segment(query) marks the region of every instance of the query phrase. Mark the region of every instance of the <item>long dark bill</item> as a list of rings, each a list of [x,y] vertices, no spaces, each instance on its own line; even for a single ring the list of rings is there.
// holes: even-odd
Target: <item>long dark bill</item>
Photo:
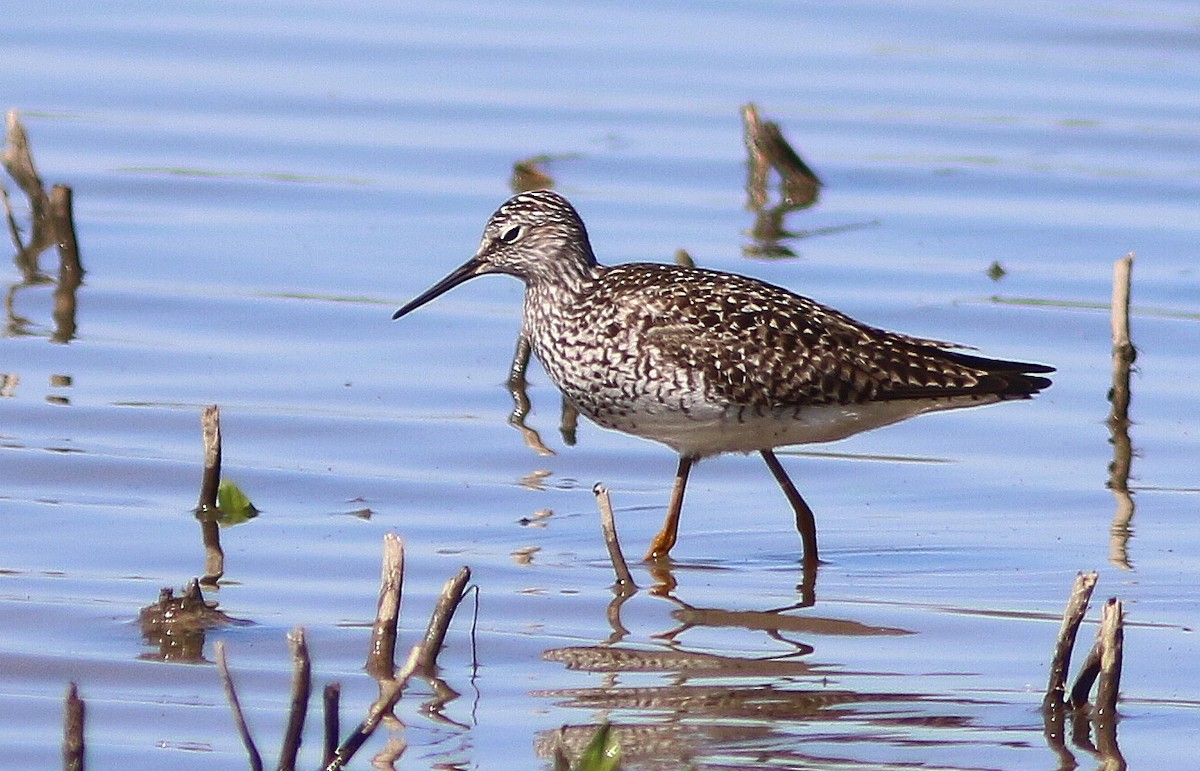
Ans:
[[[478,269],[482,263],[476,258],[472,258],[438,282],[432,287],[396,311],[393,315],[393,321],[404,316],[453,288],[478,275]]]

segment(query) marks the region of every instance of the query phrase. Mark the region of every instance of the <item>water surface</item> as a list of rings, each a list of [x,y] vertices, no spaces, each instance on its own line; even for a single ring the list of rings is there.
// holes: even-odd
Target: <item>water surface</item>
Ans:
[[[366,3],[350,19],[341,4],[41,5],[18,1],[3,37],[0,93],[22,113],[43,178],[71,186],[85,274],[70,342],[55,342],[54,285],[26,286],[8,261],[0,429],[0,748],[15,769],[58,765],[63,691],[74,680],[87,702],[91,768],[229,768],[245,761],[212,665],[157,661],[134,621],[140,607],[204,570],[195,506],[200,476],[199,411],[222,406],[226,470],[263,513],[223,532],[227,574],[214,595],[229,614],[255,622],[208,635],[226,642],[253,730],[273,763],[290,677],[285,631],[307,628],[317,682],[342,681],[344,723],[356,721],[376,690],[363,670],[383,533],[400,532],[408,548],[402,639],[414,641],[445,578],[468,564],[481,591],[474,650],[465,609],[450,632],[440,674],[461,696],[430,716],[423,684],[402,701],[403,768],[546,768],[552,734],[565,723],[572,744],[610,720],[632,768],[1058,768],[1038,710],[1060,613],[1076,570],[1100,570],[1098,597],[1120,596],[1129,614],[1119,744],[1130,767],[1178,768],[1200,721],[1197,657],[1197,392],[1192,384],[1200,333],[1197,237],[1200,15],[1186,3],[952,4],[642,3],[637,9],[573,3]],[[548,153],[546,169],[583,214],[601,261],[668,260],[683,247],[703,266],[743,272],[796,289],[873,324],[1059,367],[1054,387],[1035,401],[932,416],[782,458],[816,512],[824,557],[811,607],[770,614],[799,602],[798,544],[787,505],[757,457],[715,458],[694,469],[669,594],[635,564],[640,591],[616,606],[591,488],[599,480],[611,489],[626,550],[636,557],[661,523],[676,459],[666,449],[581,423],[575,447],[559,437],[559,397],[538,368],[531,369],[529,424],[557,454],[538,456],[506,422],[512,402],[503,385],[519,326],[520,284],[501,278],[474,281],[397,324],[390,312],[472,254],[485,219],[508,194],[513,163]],[[826,183],[816,206],[786,216],[794,259],[751,260],[739,107],[750,100],[775,121]],[[1113,260],[1134,250],[1132,535],[1112,538],[1109,293]],[[6,177],[17,223],[28,230],[26,201]],[[316,767],[319,737],[313,722],[301,765]],[[1083,768],[1099,763],[1085,746],[1067,744]]]

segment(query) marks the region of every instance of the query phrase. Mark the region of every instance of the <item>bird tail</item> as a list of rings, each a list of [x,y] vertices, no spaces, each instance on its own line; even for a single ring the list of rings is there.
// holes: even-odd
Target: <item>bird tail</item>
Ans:
[[[1011,399],[1028,398],[1052,385],[1052,380],[1039,375],[1056,372],[1054,367],[1040,364],[994,359],[967,354],[956,351],[941,351],[942,357],[961,365],[987,373],[988,377],[984,381],[984,388],[992,391],[1001,397]],[[987,389],[987,385],[991,385],[992,389]]]

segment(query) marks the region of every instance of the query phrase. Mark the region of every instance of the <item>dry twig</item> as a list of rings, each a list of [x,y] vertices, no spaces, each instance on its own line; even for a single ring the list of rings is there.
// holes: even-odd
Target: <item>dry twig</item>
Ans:
[[[85,713],[86,709],[83,700],[79,697],[76,683],[71,682],[68,687],[64,705],[64,730],[62,750],[64,771],[84,771],[85,742],[84,737]]]
[[[206,585],[216,585],[224,572],[224,554],[220,542],[218,496],[221,478],[222,446],[219,406],[213,404],[204,409],[201,419],[204,459],[201,488],[196,514],[201,526],[205,555],[205,570],[200,582]]]
[[[616,529],[614,513],[607,488],[598,483],[592,488],[597,500],[604,539],[616,576],[616,586],[620,588],[637,588],[621,549]]]
[[[1072,686],[1069,698],[1064,700],[1065,679],[1077,630],[1096,582],[1095,572],[1078,575],[1064,618],[1052,663],[1049,686],[1043,702],[1044,734],[1050,747],[1058,755],[1060,768],[1074,768],[1078,766],[1066,743],[1066,720],[1070,719],[1072,740],[1075,745],[1098,754],[1105,769],[1123,770],[1126,765],[1118,746],[1116,737],[1117,709],[1123,654],[1123,613],[1121,603],[1115,598],[1109,599],[1104,608],[1096,642],[1086,657]],[[1088,694],[1099,676],[1095,707],[1088,709]],[[1089,724],[1095,729],[1096,744],[1091,744]]]
[[[337,749],[337,744],[340,733],[340,718],[339,714],[340,694],[340,683],[334,682],[326,685],[323,692],[324,720],[324,736],[322,762],[324,767],[332,761]]]
[[[761,120],[756,105],[749,103],[742,107],[744,138],[749,157],[747,190],[750,198],[750,209],[759,210],[766,206],[767,197],[766,188],[769,168],[773,168],[780,174],[782,206],[791,209],[802,208],[811,205],[816,199],[822,182],[785,139],[777,123]]]
[[[412,676],[418,673],[437,682],[434,673],[438,656],[454,614],[462,600],[471,574],[469,568],[464,567],[445,584],[430,618],[422,643],[412,647],[404,664],[396,672],[393,658],[395,642],[395,613],[399,606],[399,574],[402,570],[402,544],[397,536],[392,535],[385,547],[385,558],[380,599],[367,666],[377,673],[381,696],[370,706],[366,717],[335,751],[324,767],[325,771],[337,771],[343,768],[373,733],[385,716],[391,713]],[[390,744],[383,757],[398,757],[403,751],[403,744]],[[384,630],[393,629],[390,642]],[[398,594],[393,600],[390,595],[393,590]]]
[[[373,733],[383,719],[391,713],[412,676],[417,672],[434,680],[437,656],[470,577],[470,570],[464,566],[445,586],[430,619],[423,643],[412,647],[403,666],[397,672],[394,660],[396,630],[403,576],[403,543],[397,535],[390,533],[385,536],[385,543],[380,596],[367,664],[379,683],[380,696],[367,711],[366,717],[341,744],[337,746],[339,686],[333,683],[325,688],[325,731],[322,767],[328,771],[341,770]],[[293,771],[300,746],[311,686],[311,665],[303,628],[296,628],[289,636],[293,660],[293,675],[289,718],[277,767],[278,771]],[[262,771],[262,761],[245,721],[226,662],[224,644],[218,640],[216,647],[218,669],[240,735],[249,755],[252,771]],[[380,757],[397,759],[405,746],[402,742],[390,742]]]
[[[204,463],[201,488],[198,506],[199,513],[217,509],[217,502],[221,473],[222,449],[220,422],[220,409],[216,404],[205,407],[201,419],[204,454]]]
[[[421,656],[421,646],[414,646],[410,651],[408,658],[394,679],[380,681],[380,697],[369,709],[366,717],[337,749],[332,758],[324,767],[324,771],[338,771],[344,767],[372,734],[384,716],[390,713],[398,701],[408,681],[418,668],[418,661]]]
[[[1051,663],[1049,680],[1043,702],[1043,709],[1061,708],[1064,703],[1066,680],[1070,665],[1070,660],[1079,627],[1085,617],[1089,602],[1098,578],[1096,571],[1078,573],[1061,624]]]
[[[395,650],[398,618],[402,597],[404,566],[404,547],[401,538],[396,533],[387,533],[384,537],[384,549],[381,574],[381,582],[376,619],[374,623],[366,667],[369,674],[378,679],[393,677],[395,668]]]
[[[433,677],[437,664],[437,658],[441,651],[448,628],[454,614],[462,600],[471,574],[470,568],[463,566],[457,574],[446,582],[429,621],[422,643],[419,647],[421,651],[418,668],[421,673]]]
[[[77,292],[85,272],[81,264],[73,217],[72,188],[62,185],[54,185],[49,198],[49,219],[60,257],[59,274],[54,293],[54,304],[55,332],[51,340],[60,343],[66,343],[73,339],[76,333]]]
[[[262,760],[245,719],[227,663],[226,659],[224,642],[219,640],[215,644],[215,653],[217,661],[218,672],[233,715],[235,724],[244,746],[248,754],[251,771],[262,771],[263,767]]]
[[[8,172],[29,199],[34,220],[42,219],[48,206],[48,198],[45,192],[44,185],[34,163],[28,137],[17,110],[11,108],[6,115],[6,145],[2,157],[3,164]]]
[[[1096,695],[1095,714],[1097,721],[1105,723],[1115,721],[1121,674],[1123,663],[1123,607],[1121,602],[1115,598],[1110,598],[1104,607],[1099,634],[1101,653],[1100,677]]]
[[[1123,607],[1116,598],[1110,598],[1103,609],[1101,624],[1097,632],[1097,639],[1081,666],[1071,690],[1070,703],[1072,708],[1079,709],[1087,705],[1092,686],[1098,682],[1095,707],[1096,713],[1115,714],[1123,654]]]
[[[287,636],[292,655],[293,671],[289,717],[281,747],[277,771],[294,771],[297,757],[302,741],[302,734],[307,712],[307,707],[311,691],[311,664],[303,628],[298,626]]]
[[[1112,351],[1112,384],[1108,397],[1112,407],[1107,422],[1110,431],[1113,454],[1108,485],[1116,499],[1116,509],[1110,531],[1110,562],[1124,569],[1129,569],[1128,544],[1134,512],[1134,501],[1128,485],[1132,465],[1133,451],[1129,430],[1129,409],[1131,401],[1131,370],[1136,357],[1136,350],[1131,340],[1129,314],[1130,307],[1131,275],[1134,256],[1132,252],[1114,263],[1111,309]]]

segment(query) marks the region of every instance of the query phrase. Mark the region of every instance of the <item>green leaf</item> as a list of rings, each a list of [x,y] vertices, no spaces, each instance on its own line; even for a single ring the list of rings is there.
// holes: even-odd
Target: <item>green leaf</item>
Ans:
[[[222,526],[230,526],[242,523],[257,516],[259,511],[240,488],[234,482],[223,480],[219,483],[217,498],[217,507],[219,512],[218,521]]]
[[[578,767],[578,771],[617,771],[620,755],[620,750],[616,737],[610,730],[610,725],[606,722],[599,727],[582,754]]]

